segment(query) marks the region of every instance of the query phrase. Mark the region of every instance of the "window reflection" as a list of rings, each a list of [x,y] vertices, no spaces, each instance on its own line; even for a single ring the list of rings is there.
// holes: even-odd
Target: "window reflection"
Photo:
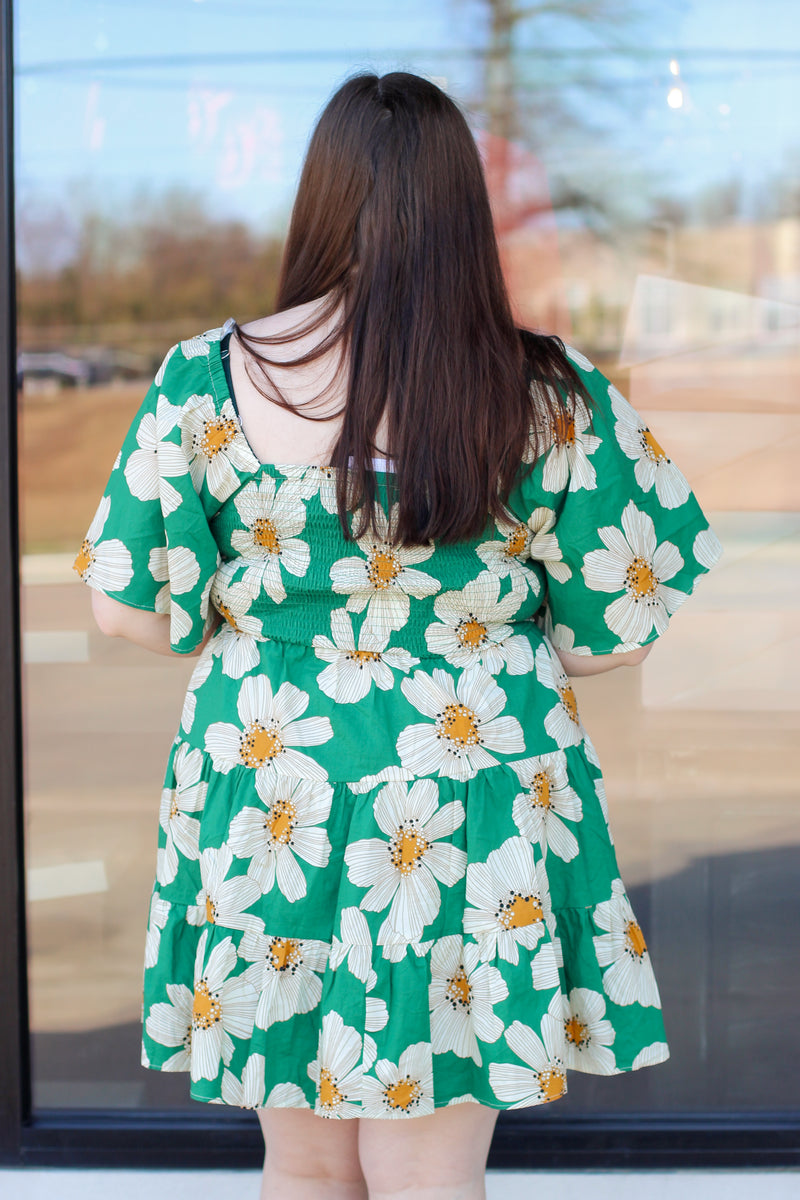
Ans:
[[[138,1069],[141,962],[154,867],[160,776],[190,668],[100,636],[70,566],[121,440],[167,345],[235,315],[241,321],[270,310],[290,200],[308,129],[329,92],[356,64],[430,72],[469,108],[486,166],[506,272],[520,321],[559,333],[596,361],[630,399],[680,464],[726,546],[723,562],[639,670],[580,680],[574,685],[603,762],[620,864],[656,962],[673,1058],[660,1069],[610,1081],[576,1076],[559,1112],[778,1109],[797,1105],[783,1065],[797,938],[791,915],[796,852],[797,609],[800,266],[796,71],[800,37],[791,0],[762,4],[688,0],[679,12],[623,13],[615,27],[603,20],[604,5],[563,5],[563,14],[514,16],[508,0],[413,2],[398,12],[356,0],[341,14],[313,0],[255,19],[252,4],[182,3],[152,6],[163,31],[158,49],[130,6],[17,1],[20,394],[28,880],[35,1102],[40,1105],[189,1106],[184,1079]]]

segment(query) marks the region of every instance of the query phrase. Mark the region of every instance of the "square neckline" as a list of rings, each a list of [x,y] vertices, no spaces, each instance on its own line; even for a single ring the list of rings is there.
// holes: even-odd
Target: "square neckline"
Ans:
[[[209,365],[218,400],[222,389],[225,398],[231,402],[241,436],[250,453],[258,463],[260,469],[273,469],[284,475],[290,472],[304,472],[313,470],[336,472],[337,467],[315,463],[263,462],[255,452],[246,435],[232,385],[232,379],[229,374],[230,368],[225,360],[226,356],[223,352],[223,342],[229,342],[236,320],[230,316],[222,326],[220,336],[210,343]],[[372,470],[378,475],[394,475],[394,471],[386,466],[392,460],[372,458]],[[385,465],[376,466],[377,462]]]

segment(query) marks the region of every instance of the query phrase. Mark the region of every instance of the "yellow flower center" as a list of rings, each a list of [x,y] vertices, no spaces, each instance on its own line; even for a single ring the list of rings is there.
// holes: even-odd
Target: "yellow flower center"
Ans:
[[[193,1028],[208,1029],[222,1019],[222,1007],[218,1000],[210,995],[207,981],[203,978],[195,984],[192,1017]]]
[[[416,869],[428,848],[428,841],[412,822],[407,826],[400,826],[395,832],[389,844],[389,851],[392,865],[404,875],[409,875]]]
[[[171,820],[175,818],[179,811],[177,792],[173,791],[170,806],[168,819]]]
[[[554,1101],[562,1097],[566,1090],[566,1080],[564,1072],[557,1067],[551,1066],[539,1072],[538,1077],[539,1086],[546,1102]]]
[[[668,461],[667,456],[659,443],[648,429],[641,430],[641,437],[647,457],[654,461],[664,460]]]
[[[267,730],[260,722],[255,721],[243,733],[240,749],[240,758],[247,767],[258,768],[263,766],[265,762],[270,762],[282,752],[284,747],[279,735],[279,730],[276,725]]]
[[[367,572],[370,582],[375,589],[382,590],[388,588],[402,571],[402,565],[396,556],[388,549],[373,548],[367,564]]]
[[[217,600],[215,606],[235,632],[240,633],[241,631],[238,626],[232,612],[229,607],[219,600]]]
[[[654,596],[659,581],[655,575],[649,562],[640,556],[636,556],[631,563],[626,572],[626,586],[629,593],[633,594],[636,600]]]
[[[298,811],[290,799],[279,799],[274,802],[267,818],[267,824],[272,842],[278,844],[290,844],[294,826]]]
[[[254,543],[271,554],[280,554],[281,550],[280,541],[274,522],[268,518],[258,517],[254,523],[252,533]]]
[[[640,926],[634,921],[630,921],[626,924],[625,931],[625,938],[627,947],[637,958],[642,958],[647,949],[645,940]]]
[[[92,542],[88,539],[84,539],[82,543],[73,565],[74,570],[82,576],[88,569],[94,561],[94,548]]]
[[[467,746],[477,745],[480,741],[477,717],[474,711],[459,703],[454,703],[446,706],[439,719],[439,733],[460,748]]]
[[[274,938],[270,943],[268,955],[271,966],[277,971],[284,971],[288,969],[291,974],[302,961],[299,941],[294,939]]]
[[[549,809],[552,803],[550,796],[550,780],[549,775],[545,772],[538,772],[533,778],[531,782],[529,795],[530,801],[533,806]]]
[[[527,527],[524,523],[519,523],[510,534],[505,542],[504,551],[505,557],[517,557],[525,550],[528,532]]]
[[[457,637],[461,644],[469,649],[475,649],[484,644],[487,639],[487,627],[470,614],[470,618],[460,622],[456,630]]]
[[[495,915],[500,925],[505,929],[511,929],[525,927],[543,920],[543,911],[540,898],[534,895],[522,895],[515,892],[507,901],[502,901]]]
[[[355,661],[360,665],[369,662],[380,661],[381,655],[380,651],[358,650],[349,651],[348,658]]]
[[[210,895],[206,893],[205,901],[206,915],[206,921],[209,923],[215,923],[216,913],[215,905]]]
[[[452,977],[447,980],[447,987],[444,995],[454,1009],[460,1008],[469,1012],[470,1008],[472,989],[463,965],[461,965]]]
[[[418,1081],[407,1076],[386,1087],[384,1094],[386,1104],[393,1109],[400,1109],[407,1111],[422,1097],[422,1089]]]
[[[568,684],[558,690],[561,702],[570,719],[576,724],[579,723],[577,702],[572,686]]]
[[[204,423],[202,439],[200,443],[200,452],[211,460],[220,452],[224,450],[236,436],[236,424],[232,419],[219,417]]]
[[[580,1048],[589,1041],[588,1026],[580,1021],[573,1013],[570,1018],[565,1023],[565,1035],[567,1040],[575,1046]]]
[[[556,445],[561,446],[574,444],[575,440],[575,424],[573,416],[567,413],[558,413],[555,418],[553,427],[554,431],[554,438]]]
[[[335,1079],[329,1070],[323,1067],[320,1071],[320,1083],[319,1088],[320,1102],[323,1107],[334,1108],[341,1104],[344,1099],[344,1094],[337,1088]]]

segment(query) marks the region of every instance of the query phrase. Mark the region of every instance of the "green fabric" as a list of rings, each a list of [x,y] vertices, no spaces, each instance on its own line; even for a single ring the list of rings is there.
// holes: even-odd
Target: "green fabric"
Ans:
[[[187,1073],[194,1099],[247,1107],[311,1107],[324,1116],[404,1118],[470,1099],[499,1109],[553,1101],[565,1093],[568,1069],[611,1075],[663,1061],[669,1056],[655,975],[616,862],[599,762],[554,649],[599,655],[647,644],[659,635],[721,550],[686,482],[628,403],[582,355],[569,350],[593,399],[538,457],[509,498],[514,520],[493,522],[473,541],[395,551],[386,540],[344,541],[338,522],[332,470],[257,462],[238,423],[219,348],[232,322],[171,349],[131,426],[75,565],[84,580],[126,604],[170,613],[172,646],[181,653],[199,646],[211,604],[226,617],[195,664],[166,771],[144,965],[142,1065]],[[389,504],[392,474],[377,477]]]

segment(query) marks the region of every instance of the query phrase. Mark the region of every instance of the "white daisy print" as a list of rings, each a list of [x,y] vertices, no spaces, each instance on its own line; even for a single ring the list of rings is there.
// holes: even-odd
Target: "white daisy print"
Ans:
[[[154,381],[157,387],[161,386],[167,367],[173,355],[178,348],[178,344],[176,342],[167,352],[156,374]]]
[[[489,855],[485,863],[473,862],[467,867],[466,900],[471,907],[465,910],[463,921],[464,933],[473,935],[477,941],[482,962],[498,957],[514,965],[519,963],[519,946],[532,951],[545,933],[545,921],[551,910],[548,880],[543,864],[537,864],[531,843],[523,838],[511,837]]]
[[[194,394],[185,401],[180,419],[183,454],[188,463],[194,488],[199,494],[204,479],[209,492],[218,500],[225,501],[241,485],[236,471],[251,472],[258,470],[260,464],[248,446],[240,427],[231,400],[225,400],[218,414],[213,396]]]
[[[186,359],[198,357],[208,357],[210,352],[210,346],[208,341],[202,335],[198,335],[189,339],[185,339],[180,342],[180,348],[183,355]]]
[[[540,1027],[541,1037],[530,1027],[517,1020],[505,1031],[505,1040],[511,1049],[527,1066],[498,1063],[491,1063],[489,1067],[490,1083],[498,1099],[512,1108],[521,1108],[535,1104],[555,1101],[565,1095],[567,1090],[567,1072],[563,1012],[563,997],[558,992],[551,1001]]]
[[[614,842],[613,833],[609,821],[609,815],[608,802],[606,794],[604,781],[601,777],[594,781],[595,792],[604,818],[606,823],[609,840],[613,846]]]
[[[307,1109],[311,1107],[303,1091],[295,1084],[288,1082],[273,1086],[267,1098],[265,1107],[286,1108],[302,1108]]]
[[[563,968],[563,953],[560,938],[554,935],[552,927],[548,926],[552,940],[541,944],[531,960],[532,985],[535,990],[550,990],[561,987],[561,979],[559,968]]]
[[[345,1025],[339,1012],[331,1011],[323,1017],[317,1058],[308,1065],[308,1074],[316,1085],[317,1095],[314,1111],[316,1115],[335,1119],[356,1118],[362,1115],[360,1104],[362,1084],[362,1040],[356,1028]]]
[[[199,579],[200,569],[194,552],[183,546],[171,547],[153,547],[149,554],[148,568],[155,581],[165,583],[156,595],[155,612],[170,614],[170,635],[172,640],[177,641],[188,635],[192,626],[192,620],[188,613],[174,601],[173,596],[191,592]]]
[[[609,385],[608,392],[616,422],[614,431],[618,444],[626,456],[634,462],[634,475],[639,486],[647,493],[654,487],[658,501],[666,509],[673,509],[685,503],[690,494],[689,484],[677,466],[671,461],[640,416],[627,400],[613,385]]]
[[[454,666],[462,668],[475,664],[481,665],[491,674],[496,674],[505,667],[510,675],[525,674],[533,669],[533,654],[528,637],[516,633],[508,622],[517,611],[524,597],[520,590],[512,590],[499,600],[501,582],[499,576],[487,570],[482,572],[461,590],[442,593],[434,600],[434,611],[438,620],[427,627],[425,637],[431,654],[443,657]]]
[[[579,744],[583,740],[584,733],[578,712],[577,700],[569,680],[555,652],[546,641],[537,648],[535,659],[536,674],[540,683],[557,693],[558,703],[545,717],[545,730],[556,742],[560,749]]]
[[[262,622],[248,612],[253,601],[252,592],[241,582],[229,582],[223,570],[218,570],[213,579],[211,593],[212,604],[222,615],[224,620],[210,643],[212,655],[221,657],[222,673],[232,678],[239,679],[260,663],[260,644],[264,639]]]
[[[363,1105],[363,1116],[367,1118],[402,1118],[426,1115],[434,1113],[432,1052],[430,1043],[420,1042],[408,1046],[402,1053],[397,1064],[383,1058],[374,1064],[375,1078],[365,1074],[362,1085]]]
[[[390,690],[394,684],[393,668],[406,673],[421,661],[402,648],[387,649],[388,637],[377,632],[367,617],[360,628],[357,646],[351,619],[345,607],[331,612],[331,632],[333,640],[322,634],[315,635],[312,644],[317,657],[329,664],[318,674],[317,681],[321,690],[338,703],[354,703],[366,697],[373,683],[382,690]]]
[[[213,946],[207,964],[203,968],[208,932],[205,928],[198,942],[194,971],[194,992],[192,1012],[191,1081],[202,1079],[216,1080],[221,1062],[229,1066],[235,1046],[232,1038],[249,1039],[252,1035],[257,999],[257,992],[243,975],[231,976],[238,962],[236,949],[230,936]]]
[[[459,935],[450,935],[439,939],[431,950],[431,979],[429,990],[432,1048],[434,1054],[452,1052],[462,1058],[471,1058],[479,1067],[483,1063],[478,1041],[496,1042],[503,1032],[503,1021],[494,1013],[493,1006],[508,997],[508,988],[499,970],[491,965],[479,963],[479,947],[473,943],[464,943]]]
[[[176,425],[181,413],[181,406],[172,406],[165,395],[159,395],[155,413],[145,412],[135,433],[138,449],[129,454],[124,473],[131,494],[142,501],[160,500],[164,515],[175,511],[181,504],[181,493],[167,480],[186,474],[188,470],[188,464],[181,445],[167,439]]]
[[[300,491],[304,499],[309,499],[318,494],[323,508],[332,515],[337,513],[336,486],[336,470],[332,467],[313,465],[305,468],[298,482]]]
[[[361,910],[355,906],[350,906],[342,910],[340,921],[340,936],[333,938],[329,959],[330,970],[335,970],[346,960],[349,972],[364,983],[368,992],[377,984],[377,975],[372,966],[373,945],[368,924]],[[433,940],[424,941],[416,940],[410,941],[403,934],[387,928],[385,921],[380,932],[383,958],[393,962],[401,962],[411,949],[417,957],[426,957],[433,944]],[[378,1002],[368,997],[368,1012],[371,1005]]]
[[[190,733],[193,726],[196,710],[197,692],[207,680],[213,668],[213,658],[211,643],[207,643],[197,661],[190,678],[184,700],[181,717],[181,727],[186,734]]]
[[[553,625],[549,608],[545,613],[544,633],[558,652],[562,650],[568,653],[583,656],[591,656],[592,652],[589,646],[575,646],[575,632],[567,625],[560,623]]]
[[[336,970],[346,961],[348,971],[367,986],[375,973],[371,967],[372,953],[372,939],[367,921],[360,909],[355,906],[348,906],[341,911],[340,922],[340,936],[333,938],[329,959],[330,970]]]
[[[524,750],[524,738],[519,721],[515,717],[499,715],[506,704],[506,695],[486,670],[478,665],[460,673],[457,684],[446,671],[436,668],[430,675],[420,670],[401,682],[401,688],[408,702],[433,721],[406,726],[397,739],[397,750],[403,766],[417,775],[428,775],[435,771],[441,776],[462,780],[473,778],[477,771],[497,764],[498,760],[487,751],[494,750],[507,755]]]
[[[529,554],[531,559],[541,562],[548,574],[559,583],[566,583],[572,576],[571,568],[563,560],[562,552],[556,536],[552,531],[556,523],[556,513],[547,506],[540,506],[533,511],[527,522],[532,535],[529,545]]]
[[[450,843],[438,844],[440,839],[450,836],[466,820],[463,804],[457,799],[439,807],[438,787],[432,779],[421,779],[412,784],[390,783],[380,790],[374,802],[375,819],[385,838],[362,839],[347,846],[344,856],[350,883],[369,889],[360,902],[361,910],[379,912],[392,905],[377,938],[382,945],[384,934],[395,933],[410,941],[420,940],[424,926],[433,921],[440,908],[441,900],[438,883],[448,888],[463,877],[466,866],[466,852]]]
[[[712,529],[709,527],[697,533],[693,545],[693,554],[697,562],[708,570],[715,565],[722,553],[723,548],[721,543]]]
[[[377,1056],[377,1046],[374,1038],[369,1033],[384,1029],[389,1019],[388,1008],[385,1001],[379,997],[367,995],[365,1005],[363,1055],[362,1067],[365,1071],[370,1070]],[[375,987],[377,982],[377,973],[373,970],[370,974],[367,991]]]
[[[306,512],[294,481],[286,481],[277,487],[274,478],[265,476],[259,484],[250,482],[236,495],[234,502],[245,529],[235,529],[231,535],[232,547],[251,564],[241,579],[255,597],[262,587],[275,603],[280,603],[287,597],[281,571],[302,578],[307,572],[310,560],[309,544],[296,536],[305,528]]]
[[[622,515],[622,529],[612,526],[600,527],[598,533],[606,548],[589,552],[584,558],[582,570],[587,586],[593,590],[623,593],[605,609],[604,618],[609,629],[625,643],[642,644],[654,629],[659,636],[666,630],[669,618],[687,598],[686,594],[665,584],[684,566],[683,558],[675,545],[667,541],[658,544],[652,518],[629,501]]]
[[[144,968],[151,967],[157,963],[161,937],[161,932],[166,925],[171,907],[170,903],[162,898],[159,891],[155,889],[151,896],[147,927],[144,960]]]
[[[551,851],[564,861],[569,861],[577,855],[579,847],[576,837],[564,822],[576,822],[582,820],[582,804],[580,798],[568,782],[566,754],[560,750],[555,752],[510,763],[524,789],[513,800],[512,817],[522,836],[539,844],[544,852]]]
[[[195,904],[187,907],[186,919],[189,924],[201,926],[207,923],[217,923],[226,928],[244,930],[258,922],[258,918],[245,912],[262,895],[255,880],[243,875],[227,878],[233,862],[233,856],[230,848],[224,844],[220,848],[207,847],[199,855],[201,887],[195,898]]]
[[[642,930],[636,920],[621,879],[614,879],[610,899],[597,905],[594,911],[594,923],[605,932],[593,938],[598,964],[606,969],[603,974],[603,986],[607,996],[615,1003],[626,1006],[634,1003],[661,1008],[659,993]]]
[[[73,564],[73,568],[79,575],[82,581],[103,592],[119,592],[125,589],[133,577],[132,561],[130,552],[120,539],[102,540],[102,531],[110,512],[111,498],[105,495],[101,500]]]
[[[147,1035],[160,1046],[177,1048],[175,1053],[165,1060],[159,1069],[166,1071],[188,1072],[191,1068],[194,999],[192,990],[182,984],[173,984],[168,983],[165,988],[170,1001],[154,1003],[151,1007],[144,1024]]]
[[[229,319],[221,326],[210,329],[200,335],[181,341],[180,346],[182,353],[188,359],[195,357],[207,357],[210,352],[210,343],[218,342],[234,325],[233,319]]]
[[[306,879],[297,859],[301,859],[314,867],[326,867],[331,848],[326,829],[318,827],[329,817],[333,791],[331,785],[312,779],[299,780],[285,776],[262,777],[256,774],[256,790],[266,808],[244,807],[231,821],[226,843],[237,857],[251,859],[247,874],[257,885],[261,893],[269,893],[275,884],[286,899],[293,902],[305,896],[307,891]]]
[[[632,1070],[636,1070],[646,1066],[653,1065],[666,1061],[670,1056],[669,1045],[665,1042],[655,1042],[644,1048],[634,1057],[631,1067]]]
[[[241,1080],[227,1068],[224,1069],[221,1084],[221,1099],[213,1102],[223,1103],[246,1109],[264,1108],[266,1062],[264,1056],[255,1052],[248,1056],[242,1074]]]
[[[553,429],[554,442],[545,459],[541,485],[546,492],[561,493],[566,487],[571,493],[581,489],[594,490],[597,485],[595,468],[588,458],[602,445],[602,439],[587,432],[590,422],[590,415],[584,400],[575,394],[571,413],[566,408],[559,412]]]
[[[367,775],[356,781],[348,782],[347,786],[354,794],[359,795],[370,791],[381,783],[411,781],[415,778],[412,772],[400,766],[393,765],[383,769],[379,772]]]
[[[195,815],[203,810],[208,784],[201,780],[203,753],[198,749],[191,749],[184,743],[176,751],[173,761],[175,788],[162,790],[159,821],[166,834],[166,845],[157,851],[156,878],[160,884],[165,885],[173,881],[178,871],[179,855],[194,861],[199,858],[199,843],[200,823]]]
[[[585,371],[590,372],[595,369],[594,364],[587,358],[573,347],[565,344],[565,351],[568,357],[577,365],[584,369]]]
[[[328,778],[326,770],[308,756],[293,749],[297,745],[317,745],[328,741],[334,734],[328,717],[313,717],[297,720],[308,706],[309,696],[287,680],[274,695],[269,681],[264,674],[244,678],[236,707],[243,727],[223,722],[212,723],[205,732],[205,748],[211,754],[215,770],[227,775],[234,767],[244,766],[254,770],[258,779],[265,780],[271,774],[318,779]]]
[[[564,1028],[566,1052],[565,1058],[567,1067],[592,1073],[606,1075],[616,1073],[616,1064],[613,1051],[609,1048],[615,1039],[615,1030],[606,1017],[606,1001],[600,993],[586,988],[576,988],[570,991],[565,1008]]]
[[[362,612],[366,607],[369,620],[377,636],[388,638],[391,631],[400,629],[407,622],[410,610],[410,597],[420,599],[434,594],[440,590],[440,582],[427,573],[416,569],[416,564],[427,560],[435,551],[432,543],[410,547],[393,545],[390,534],[396,520],[397,505],[393,505],[388,518],[380,505],[375,504],[376,535],[369,531],[355,542],[364,557],[348,557],[337,560],[329,570],[334,593],[347,594],[346,609],[352,612]]]
[[[501,579],[510,578],[514,590],[522,592],[523,599],[529,588],[535,596],[539,594],[540,585],[535,573],[524,564],[530,559],[531,530],[524,522],[501,518],[495,520],[495,526],[499,537],[482,543],[475,548],[478,555],[489,571],[496,575]]]
[[[259,998],[254,1020],[257,1027],[266,1030],[274,1023],[285,1021],[297,1014],[312,1011],[320,1001],[322,989],[321,975],[327,962],[329,948],[327,943],[313,939],[301,939],[270,935],[252,929],[244,934],[238,948],[239,956],[252,964],[244,973],[257,992]]]

